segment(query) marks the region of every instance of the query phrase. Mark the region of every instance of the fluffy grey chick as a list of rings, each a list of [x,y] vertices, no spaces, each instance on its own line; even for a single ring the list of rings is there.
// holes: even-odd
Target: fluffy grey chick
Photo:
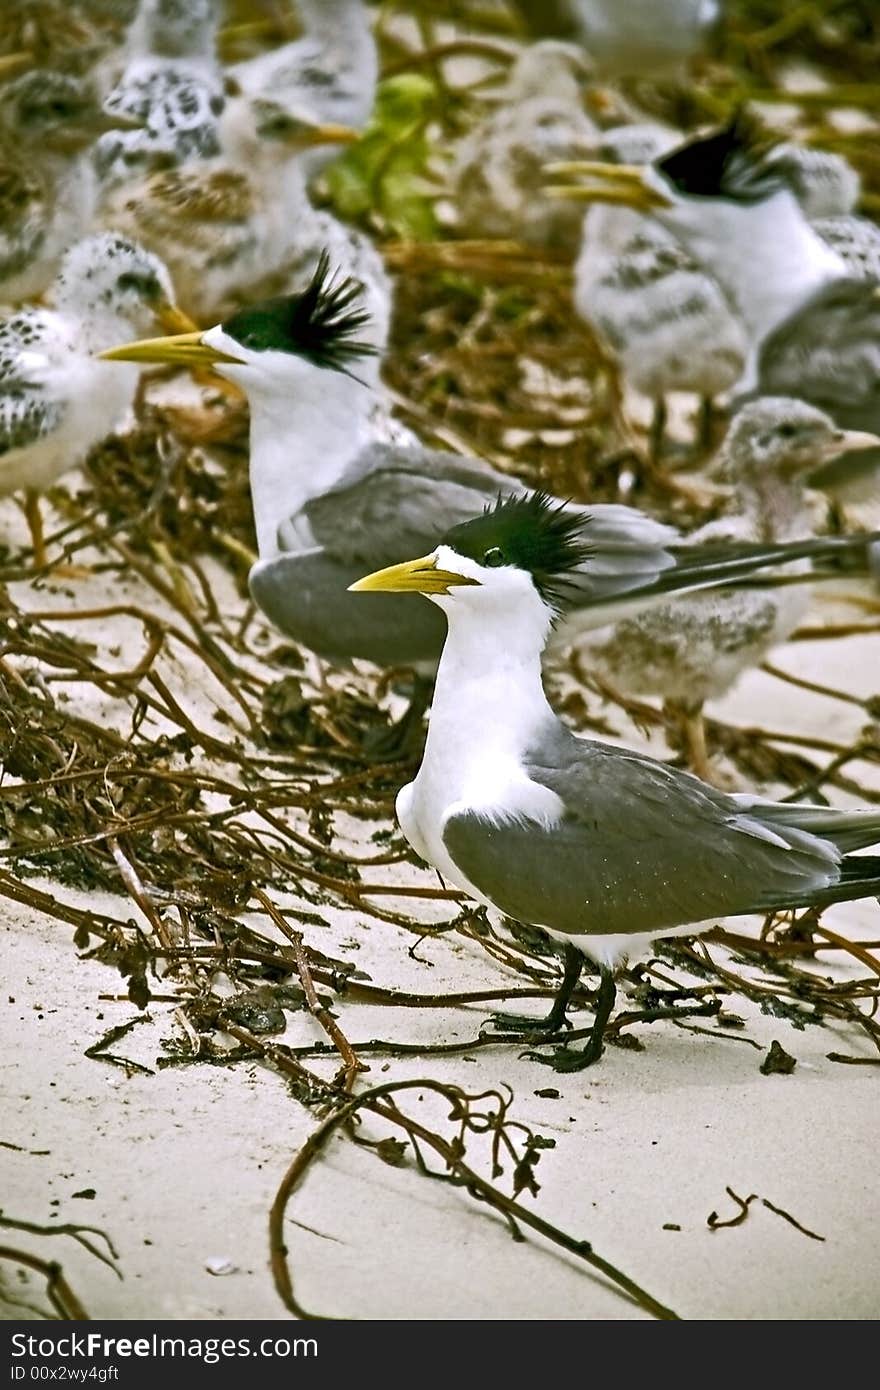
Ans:
[[[579,242],[582,212],[576,205],[543,197],[544,164],[590,158],[597,148],[598,129],[583,109],[582,81],[588,69],[585,54],[576,46],[546,39],[529,46],[517,57],[497,107],[461,141],[451,173],[460,228],[470,235],[515,238],[527,243],[575,252]]]
[[[90,230],[97,197],[97,183],[87,149],[111,123],[101,110],[97,97],[85,80],[39,67],[0,87],[0,303],[11,304],[39,295],[48,285],[66,248]]]
[[[588,635],[576,645],[584,667],[625,696],[659,695],[684,732],[689,767],[706,781],[720,781],[707,752],[702,712],[704,701],[725,695],[746,670],[758,664],[798,626],[811,600],[808,584],[772,589],[717,590],[673,600]],[[690,534],[692,544],[801,539],[814,533],[805,478],[818,466],[854,447],[866,447],[872,437],[841,429],[822,411],[793,399],[765,397],[749,402],[732,421],[716,462],[716,471],[733,489],[724,515]],[[795,572],[804,568],[799,561],[790,568]]]

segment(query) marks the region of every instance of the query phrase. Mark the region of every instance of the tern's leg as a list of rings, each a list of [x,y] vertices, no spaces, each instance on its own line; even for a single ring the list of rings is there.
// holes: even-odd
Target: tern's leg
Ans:
[[[701,398],[697,432],[697,444],[698,452],[702,455],[710,453],[713,449],[715,416],[713,397],[705,396]]]
[[[688,766],[696,775],[704,780],[710,780],[714,770],[708,751],[702,705],[695,708],[681,709],[679,713],[680,721],[685,738],[685,743]]]
[[[47,562],[44,532],[38,492],[28,488],[25,492],[25,500],[24,509],[32,540],[34,563],[36,569],[43,568]]]
[[[44,569],[48,564],[40,501],[40,495],[36,490],[26,489],[24,509],[32,539],[34,570]],[[57,563],[52,568],[52,577],[58,579],[81,579],[92,574],[89,569],[80,566]]]
[[[702,708],[702,704],[685,705],[673,700],[667,700],[664,704],[664,713],[676,726],[684,743],[684,750],[688,768],[697,776],[703,780],[712,783],[715,772],[708,752]]]
[[[545,1019],[538,1019],[526,1015],[510,1014],[494,1014],[491,1020],[500,1031],[531,1033],[546,1032],[551,1033],[559,1031],[566,1024],[566,1012],[568,1004],[580,977],[584,958],[579,950],[567,943],[564,948],[564,970],[563,977],[549,1013]]]
[[[598,1061],[604,1050],[604,1032],[611,1014],[616,995],[616,987],[612,970],[608,966],[600,965],[600,982],[596,997],[594,1025],[584,1047],[580,1049],[558,1047],[549,1055],[528,1053],[529,1058],[550,1066],[557,1072],[575,1072],[586,1068]]]
[[[649,455],[650,461],[656,463],[660,458],[663,450],[667,421],[667,408],[665,398],[661,396],[656,399],[649,433]]]
[[[683,737],[687,766],[697,777],[720,790],[730,791],[735,790],[741,785],[737,779],[716,766],[708,751],[702,703],[688,707],[674,701],[665,701],[664,712],[677,722]]]

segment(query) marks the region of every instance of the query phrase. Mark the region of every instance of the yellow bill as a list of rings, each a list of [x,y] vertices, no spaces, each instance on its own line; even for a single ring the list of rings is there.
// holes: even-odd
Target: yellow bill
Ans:
[[[243,359],[237,358],[203,342],[203,335],[201,329],[167,336],[135,341],[97,353],[97,357],[102,360],[134,361],[132,362],[180,365],[188,368],[213,366],[219,363],[242,363]]]
[[[193,320],[174,303],[166,301],[161,303],[157,311],[157,318],[164,332],[168,334],[189,334],[200,331],[195,321]]]
[[[436,556],[430,555],[379,570],[368,575],[349,586],[349,590],[355,592],[419,592],[425,594],[446,594],[453,586],[468,586],[479,585],[479,581],[455,572],[438,569]]]
[[[603,161],[567,161],[545,164],[542,171],[549,176],[577,177],[581,183],[547,183],[543,192],[553,197],[580,201],[622,204],[640,211],[649,211],[656,208],[672,206],[673,200],[653,185],[649,177],[649,166],[610,164]]]
[[[304,147],[310,147],[328,144],[354,144],[361,138],[361,132],[351,127],[336,123],[311,124],[307,122],[302,122],[300,129],[291,135],[292,140],[297,144]]]

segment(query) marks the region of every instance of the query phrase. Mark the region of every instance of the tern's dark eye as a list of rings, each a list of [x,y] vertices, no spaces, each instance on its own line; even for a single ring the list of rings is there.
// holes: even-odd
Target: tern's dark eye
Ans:
[[[482,562],[484,566],[491,567],[497,567],[505,564],[505,558],[502,550],[498,547],[493,547],[485,552]]]
[[[780,426],[779,431],[778,430],[780,437],[788,439],[793,438],[798,432],[797,427],[793,424],[787,423]]]

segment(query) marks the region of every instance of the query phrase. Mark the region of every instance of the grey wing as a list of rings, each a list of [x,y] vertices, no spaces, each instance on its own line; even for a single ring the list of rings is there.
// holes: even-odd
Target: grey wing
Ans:
[[[452,860],[471,884],[510,917],[572,935],[654,933],[723,916],[762,911],[806,899],[839,880],[839,853],[832,844],[796,826],[765,825],[758,816],[687,774],[617,748],[576,738],[563,730],[551,735],[549,748],[534,750],[527,765],[531,778],[558,794],[562,808],[559,821],[548,826],[526,819],[495,821],[468,809],[449,816],[442,835]]]
[[[499,496],[525,492],[521,483],[492,469],[489,465],[441,451],[383,446],[370,447],[359,456],[354,469],[336,488],[308,502],[303,510],[316,541],[336,558],[361,565],[361,573],[417,557],[432,551],[449,528],[478,515]],[[285,532],[283,525],[278,534],[284,542]]]
[[[759,390],[762,395],[789,396],[803,399],[828,412],[841,426],[876,431],[880,423],[880,298],[875,287],[855,278],[836,282],[820,292],[770,334],[761,349],[758,366]]]
[[[661,574],[675,567],[675,559],[670,547],[680,543],[682,537],[676,530],[633,508],[616,504],[597,504],[591,507],[581,507],[571,503],[571,508],[583,513],[586,523],[585,538],[590,548],[590,555],[582,570],[570,575],[570,609],[575,610],[611,600],[654,583]]]
[[[361,565],[361,574],[433,551],[449,528],[477,515],[500,495],[523,494],[528,490],[517,480],[495,470],[481,461],[445,452],[380,445],[363,451],[350,474],[335,489],[308,502],[302,511],[315,541],[337,560]],[[630,595],[637,604],[674,592],[734,581],[777,558],[779,547],[756,545],[697,547],[683,544],[680,532],[635,509],[619,504],[568,505],[583,517],[590,554],[582,569],[569,576],[566,629],[599,626],[617,616]],[[282,551],[302,549],[294,519],[278,528]],[[805,555],[818,542],[804,541]]]
[[[436,451],[381,445],[364,450],[343,482],[330,491],[307,502],[302,513],[279,526],[280,555],[256,564],[250,573],[250,590],[259,607],[282,631],[325,657],[346,662],[358,656],[384,666],[437,664],[445,635],[443,614],[416,594],[350,594],[347,586],[370,571],[430,553],[448,528],[476,515],[501,492],[522,492],[521,484],[475,461]],[[301,523],[304,518],[314,544],[303,544]]]
[[[291,550],[255,564],[249,575],[250,592],[261,611],[285,634],[322,656],[345,666],[357,657],[387,667],[418,665],[434,667],[439,658],[445,635],[445,622],[441,611],[417,594],[352,594],[347,587],[371,568],[383,567],[387,560],[358,561],[318,546],[309,550]],[[412,553],[389,556],[388,563],[416,557]]]
[[[337,488],[308,502],[304,510],[316,541],[338,554],[376,565],[393,563],[433,551],[447,529],[477,515],[501,495],[523,495],[528,491],[521,482],[496,470],[484,462],[448,452],[382,445],[365,450],[352,471]],[[674,564],[668,547],[681,539],[677,530],[624,505],[600,504],[592,507],[571,503],[569,507],[584,517],[591,554],[583,573],[576,578],[577,592],[586,602],[608,591],[621,593]]]

